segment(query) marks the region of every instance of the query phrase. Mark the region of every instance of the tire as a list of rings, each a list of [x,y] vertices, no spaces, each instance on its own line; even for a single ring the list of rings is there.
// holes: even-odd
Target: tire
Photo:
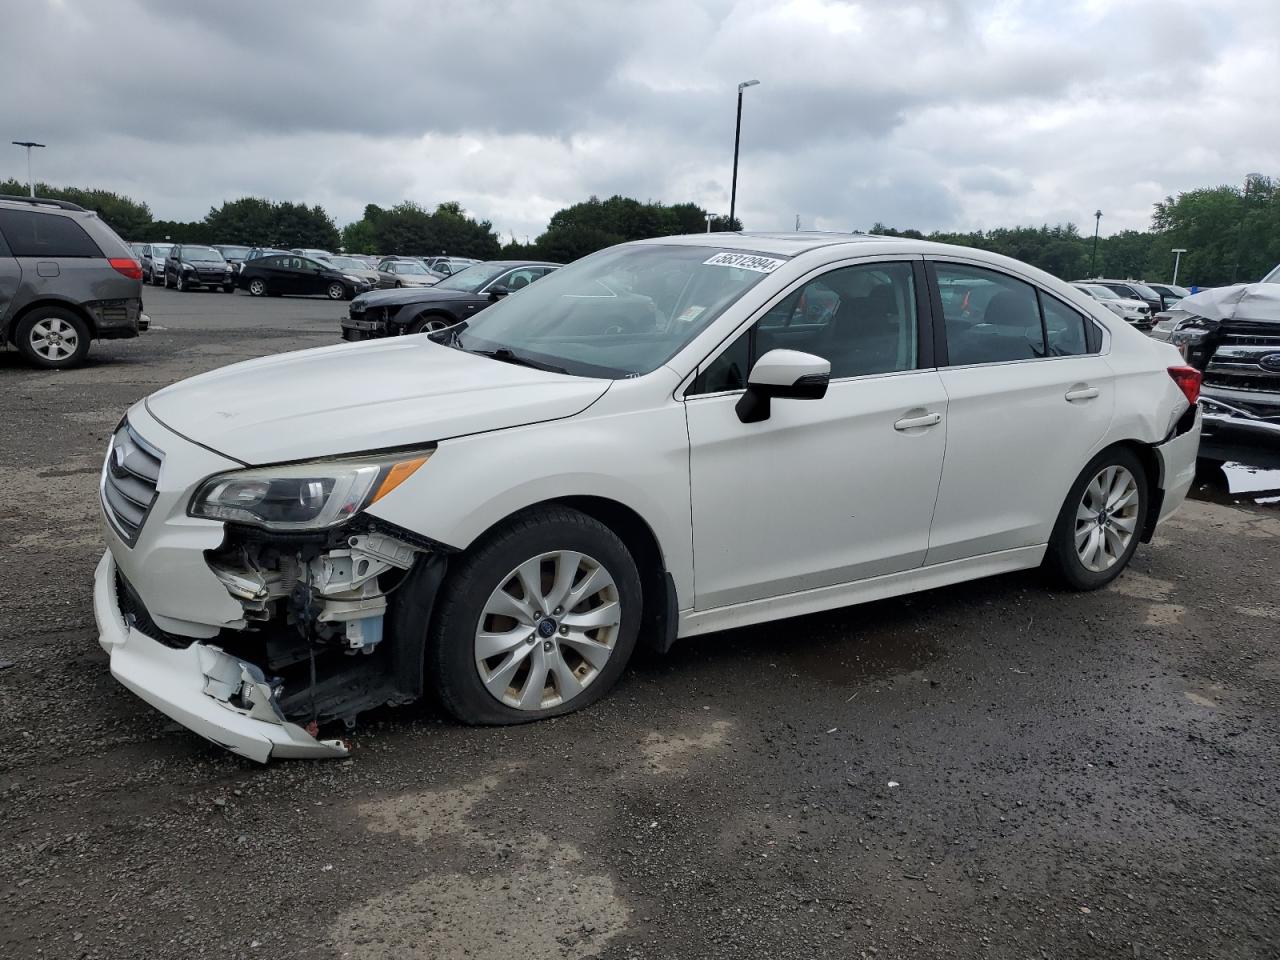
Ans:
[[[169,275],[166,271],[163,276],[163,284],[164,288],[169,289],[170,287],[170,282]]]
[[[175,276],[175,289],[179,292],[186,292],[187,288],[186,283],[182,275],[180,273]]]
[[[328,285],[326,292],[327,297],[332,300],[342,300],[346,298],[346,287],[342,284],[337,282],[333,282]]]
[[[635,562],[618,536],[595,519],[568,508],[546,506],[519,514],[482,538],[452,568],[438,595],[428,639],[427,675],[446,711],[465,724],[505,725],[523,723],[572,712],[600,700],[619,679],[635,647],[641,619],[642,590]],[[521,583],[520,570],[531,566],[540,592],[553,598],[567,582],[570,590],[588,589],[570,611],[535,610],[542,618],[489,614],[494,607],[520,611],[529,592],[520,586],[520,598],[507,589]],[[490,635],[494,656],[482,660],[475,646],[482,631]],[[566,624],[570,617],[583,621],[576,631]],[[612,621],[601,627],[586,626],[593,619]],[[529,629],[523,639],[500,641],[501,634],[522,636]],[[547,596],[535,599],[536,608]]]
[[[91,333],[88,324],[78,315],[62,308],[46,307],[34,310],[20,321],[15,330],[15,344],[27,363],[46,369],[66,369],[81,364],[89,350]]]
[[[1133,451],[1125,447],[1112,447],[1096,456],[1073,483],[1053,528],[1044,562],[1045,569],[1057,580],[1073,590],[1097,590],[1114,580],[1127,566],[1138,546],[1150,506],[1149,481],[1144,466]]]
[[[409,326],[407,330],[408,334],[429,333],[441,330],[453,325],[453,321],[438,315],[418,317]]]
[[[267,288],[264,280],[260,278],[254,278],[249,283],[247,288],[251,296],[257,297],[261,297],[267,294]]]
[[[403,285],[400,281],[396,281],[394,284],[394,288],[396,289],[400,289],[404,286]]]

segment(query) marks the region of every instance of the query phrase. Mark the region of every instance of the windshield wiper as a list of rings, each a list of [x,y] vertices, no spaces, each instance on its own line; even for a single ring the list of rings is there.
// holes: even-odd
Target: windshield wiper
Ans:
[[[474,350],[466,351],[477,355],[487,357],[498,361],[545,371],[563,374],[568,374],[568,370],[562,367],[544,363],[516,353],[507,347],[501,347],[490,351],[482,350]]]

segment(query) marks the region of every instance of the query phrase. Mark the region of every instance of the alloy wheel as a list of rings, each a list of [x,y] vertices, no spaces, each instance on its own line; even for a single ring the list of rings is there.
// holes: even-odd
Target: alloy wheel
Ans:
[[[328,286],[327,293],[329,298],[335,300],[340,300],[344,298],[345,294],[345,289],[342,284],[334,282]]]
[[[50,317],[38,321],[33,325],[29,334],[29,343],[34,352],[50,362],[61,362],[75,354],[79,344],[79,334],[73,325],[58,317]]]
[[[529,559],[508,574],[492,592],[481,613],[474,640],[474,659],[482,684],[493,697],[515,709],[533,711],[556,707],[572,700],[597,679],[616,649],[621,621],[621,606],[617,587],[608,569],[586,554],[567,550],[545,553]]]
[[[1132,473],[1124,466],[1110,465],[1102,469],[1086,486],[1076,512],[1074,539],[1077,555],[1085,568],[1096,573],[1105,572],[1121,560],[1135,537],[1140,505],[1138,484]]]
[[[259,279],[255,279],[250,282],[249,289],[250,293],[254,296],[261,296],[265,291],[265,285],[263,281]]]

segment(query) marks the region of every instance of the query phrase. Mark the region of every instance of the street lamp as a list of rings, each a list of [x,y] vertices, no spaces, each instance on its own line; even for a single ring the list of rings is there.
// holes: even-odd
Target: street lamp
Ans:
[[[12,144],[26,148],[27,154],[29,193],[30,197],[35,198],[34,183],[32,176],[31,157],[32,148],[45,148],[45,144],[29,141],[11,141]]]
[[[1090,272],[1091,276],[1096,276],[1096,258],[1099,229],[1102,212],[1099,208],[1095,213],[1095,234],[1093,240]]]
[[[1175,264],[1172,281],[1172,285],[1176,286],[1178,277],[1180,258],[1181,254],[1187,252],[1187,248],[1172,248],[1171,252],[1175,252]]]
[[[709,233],[711,232],[711,225],[715,215],[711,213],[704,214],[706,220],[707,226],[706,232]]]
[[[736,209],[736,191],[740,138],[743,92],[745,88],[759,84],[759,80],[749,80],[738,84],[737,91],[737,112],[731,192],[731,202],[729,216],[729,229],[733,228]]]

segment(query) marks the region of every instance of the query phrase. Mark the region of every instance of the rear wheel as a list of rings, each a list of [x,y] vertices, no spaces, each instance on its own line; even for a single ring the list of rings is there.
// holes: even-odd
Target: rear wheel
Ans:
[[[1097,589],[1113,581],[1128,564],[1138,545],[1149,507],[1149,488],[1145,469],[1136,455],[1126,448],[1118,447],[1103,452],[1093,459],[1073,484],[1056,522],[1045,557],[1045,566],[1068,586],[1079,591]]]
[[[248,287],[249,292],[252,296],[259,297],[264,296],[267,292],[265,281],[259,278],[254,278],[249,282]]]
[[[90,344],[90,329],[83,319],[69,311],[57,308],[41,308],[24,317],[15,330],[15,345],[26,360],[33,365],[47,369],[62,369],[78,365],[88,353]]]
[[[516,724],[571,712],[599,700],[617,682],[635,646],[641,615],[641,587],[635,562],[619,537],[597,520],[568,508],[552,507],[526,512],[482,539],[451,572],[440,593],[429,644],[429,675],[445,708],[460,721],[473,724]]]
[[[343,300],[346,296],[346,289],[344,285],[338,282],[331,282],[327,288],[326,292],[329,299],[334,300]]]

